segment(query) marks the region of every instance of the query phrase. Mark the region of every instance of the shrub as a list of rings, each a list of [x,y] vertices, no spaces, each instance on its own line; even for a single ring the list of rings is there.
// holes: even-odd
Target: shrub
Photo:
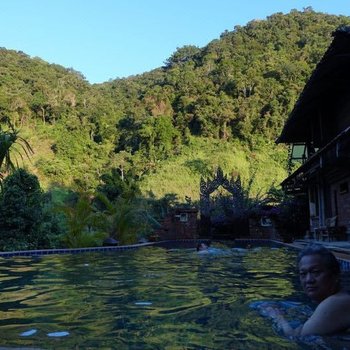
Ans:
[[[28,249],[34,249],[38,247],[41,232],[40,227],[43,217],[43,209],[42,204],[43,194],[40,187],[39,182],[36,176],[29,173],[23,169],[17,169],[14,173],[6,178],[3,183],[3,187],[0,199],[0,249],[5,250]]]

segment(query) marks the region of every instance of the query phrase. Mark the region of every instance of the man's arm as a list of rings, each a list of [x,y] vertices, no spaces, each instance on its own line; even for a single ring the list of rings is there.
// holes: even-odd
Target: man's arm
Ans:
[[[271,318],[286,336],[324,335],[331,334],[335,334],[350,329],[350,296],[345,294],[341,295],[335,295],[328,298],[320,303],[310,318],[302,325],[296,328],[291,327],[290,323],[285,318],[282,311],[276,308],[270,306],[264,309],[265,315]]]
[[[302,325],[296,328],[292,328],[290,324],[285,318],[281,310],[271,307],[269,307],[265,309],[265,311],[266,315],[273,319],[279,329],[281,329],[284,335],[289,336],[299,336],[302,330]]]
[[[301,330],[301,335],[324,335],[338,333],[350,328],[350,301],[348,297],[331,296],[319,304],[312,316],[306,321]]]

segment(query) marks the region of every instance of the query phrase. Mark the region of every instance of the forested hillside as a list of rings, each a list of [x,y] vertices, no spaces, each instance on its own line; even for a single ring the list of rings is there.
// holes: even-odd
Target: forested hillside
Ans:
[[[231,31],[227,31],[204,47],[186,46],[178,49],[156,70],[139,75],[91,86],[79,72],[33,58],[22,52],[0,49],[0,115],[2,119],[8,118],[34,148],[34,154],[27,168],[39,177],[41,185],[46,189],[59,186],[77,190],[94,191],[102,176],[115,167],[122,176],[138,180],[144,192],[151,191],[159,197],[171,192],[197,199],[200,175],[208,176],[220,165],[227,173],[240,174],[247,180],[255,173],[255,191],[267,189],[273,181],[278,182],[286,175],[287,149],[283,146],[276,146],[274,142],[309,76],[331,41],[331,33],[338,27],[350,23],[350,17],[327,15],[307,9],[301,12],[295,10],[285,15],[280,13],[272,15],[265,20],[253,20],[245,26],[237,26]]]

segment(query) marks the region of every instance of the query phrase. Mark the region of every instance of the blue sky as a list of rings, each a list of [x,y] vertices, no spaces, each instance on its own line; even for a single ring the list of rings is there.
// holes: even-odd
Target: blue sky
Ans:
[[[59,64],[67,68],[73,68],[82,73],[90,83],[98,83],[145,72],[161,66],[168,57],[179,47],[186,45],[204,46],[212,40],[219,38],[220,34],[226,30],[232,31],[235,25],[244,25],[252,19],[263,19],[276,12],[288,13],[292,9],[301,10],[309,5],[316,11],[338,15],[350,16],[350,0],[251,0],[247,1],[237,0],[101,0],[0,0],[0,47],[22,51],[33,57],[37,56],[48,62]]]

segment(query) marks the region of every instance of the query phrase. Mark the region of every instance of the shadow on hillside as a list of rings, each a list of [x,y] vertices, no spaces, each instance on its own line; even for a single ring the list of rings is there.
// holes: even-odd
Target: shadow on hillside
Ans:
[[[208,176],[212,174],[212,171],[208,165],[207,162],[201,159],[192,159],[194,160],[189,160],[184,163],[184,165],[194,172],[197,173],[198,173],[203,176]]]

